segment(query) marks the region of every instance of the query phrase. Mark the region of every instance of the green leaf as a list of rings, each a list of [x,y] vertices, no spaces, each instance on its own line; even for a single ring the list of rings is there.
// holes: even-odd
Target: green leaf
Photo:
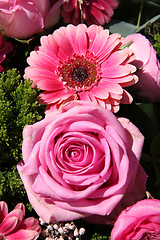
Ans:
[[[122,21],[117,20],[113,19],[112,19],[109,24],[105,24],[104,27],[109,29],[111,33],[120,33],[122,37],[125,37],[131,34],[136,33],[136,29],[137,30],[135,25]]]
[[[158,158],[160,162],[160,132],[158,132],[158,133],[153,140],[150,147],[150,152],[152,156],[156,156],[156,158]]]

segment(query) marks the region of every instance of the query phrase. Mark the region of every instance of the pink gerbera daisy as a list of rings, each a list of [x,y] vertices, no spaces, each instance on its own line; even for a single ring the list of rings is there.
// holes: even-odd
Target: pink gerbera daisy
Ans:
[[[85,20],[89,25],[94,24],[102,25],[109,22],[114,13],[113,10],[118,7],[118,1],[116,0],[66,0],[68,1],[64,1],[63,6],[62,15],[66,23],[72,23],[76,25],[81,22]]]
[[[129,86],[137,82],[138,78],[134,73],[136,71],[136,67],[130,64],[134,57],[131,50],[128,48],[121,49],[122,43],[122,38],[118,33],[110,35],[108,30],[104,30],[101,26],[92,25],[88,28],[83,24],[77,25],[79,26],[68,25],[57,30],[51,35],[41,37],[41,46],[31,53],[27,60],[27,61],[30,66],[25,69],[25,78],[29,78],[33,81],[33,85],[35,84],[42,90],[46,90],[40,94],[41,103],[59,105],[68,101],[78,99],[78,100],[91,101],[116,113],[119,109],[119,103],[123,103],[128,104],[132,102],[132,97],[123,87]]]

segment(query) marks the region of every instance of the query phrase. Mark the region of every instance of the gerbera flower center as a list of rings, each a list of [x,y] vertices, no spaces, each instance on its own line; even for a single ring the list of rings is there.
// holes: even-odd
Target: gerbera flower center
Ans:
[[[99,63],[96,59],[93,53],[87,51],[86,56],[74,54],[73,55],[70,59],[69,57],[64,63],[60,62],[58,68],[57,74],[60,78],[66,88],[70,90],[70,89],[79,92],[83,90],[85,91],[89,90],[99,82],[101,73],[101,67]]]
[[[80,66],[78,66],[75,68],[74,68],[72,73],[71,74],[73,81],[75,81],[82,82],[82,83],[86,81],[89,76],[89,74],[88,69],[84,66],[78,65]]]

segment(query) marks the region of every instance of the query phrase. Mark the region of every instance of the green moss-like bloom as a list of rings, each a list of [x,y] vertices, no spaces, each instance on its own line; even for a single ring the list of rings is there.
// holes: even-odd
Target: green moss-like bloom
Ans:
[[[44,112],[44,106],[42,107],[38,102],[38,90],[31,87],[31,81],[23,81],[19,73],[16,69],[12,69],[5,72],[0,73],[0,170],[2,170],[6,167],[9,168],[12,166],[17,164],[21,157],[22,132],[25,125],[33,123],[42,119]]]

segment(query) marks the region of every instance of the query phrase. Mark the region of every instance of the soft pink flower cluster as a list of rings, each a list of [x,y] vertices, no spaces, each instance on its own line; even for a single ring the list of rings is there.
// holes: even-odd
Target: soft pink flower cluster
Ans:
[[[25,208],[23,204],[21,203],[17,204],[14,209],[9,214],[8,211],[8,207],[6,203],[2,201],[0,203],[0,239],[9,240],[35,240],[37,239],[39,235],[41,230],[38,219],[36,219],[32,217],[30,217],[24,220],[25,212]]]
[[[140,100],[149,99],[152,103],[160,101],[160,65],[154,49],[147,39],[140,34],[134,34],[124,38],[119,34],[109,34],[109,30],[92,24],[102,25],[109,21],[118,5],[117,0],[34,0],[1,0],[0,5],[0,24],[5,36],[14,38],[25,39],[56,24],[61,14],[65,23],[74,23],[56,30],[51,35],[41,37],[41,45],[31,52],[27,60],[29,65],[25,70],[24,78],[30,78],[37,87],[44,91],[40,95],[40,103],[47,104],[46,114],[44,119],[24,128],[22,149],[23,157],[17,167],[31,203],[36,212],[45,222],[68,221],[83,218],[87,221],[94,223],[110,223],[117,218],[111,236],[111,240],[121,240],[160,239],[160,201],[151,199],[143,200],[146,189],[146,174],[139,163],[143,146],[144,138],[136,126],[125,118],[118,118],[113,114],[119,111],[120,104],[130,104],[133,99],[126,87],[137,88]],[[18,239],[37,239],[40,232],[40,227],[37,220],[33,218],[24,219],[25,212],[23,204],[18,204],[13,211],[8,214],[8,209],[5,202],[0,202],[0,238],[9,240]],[[0,64],[7,54],[12,50],[12,45],[4,40],[0,34]],[[89,28],[84,24],[75,25],[85,21],[89,24]],[[0,71],[4,70],[0,65]]]

